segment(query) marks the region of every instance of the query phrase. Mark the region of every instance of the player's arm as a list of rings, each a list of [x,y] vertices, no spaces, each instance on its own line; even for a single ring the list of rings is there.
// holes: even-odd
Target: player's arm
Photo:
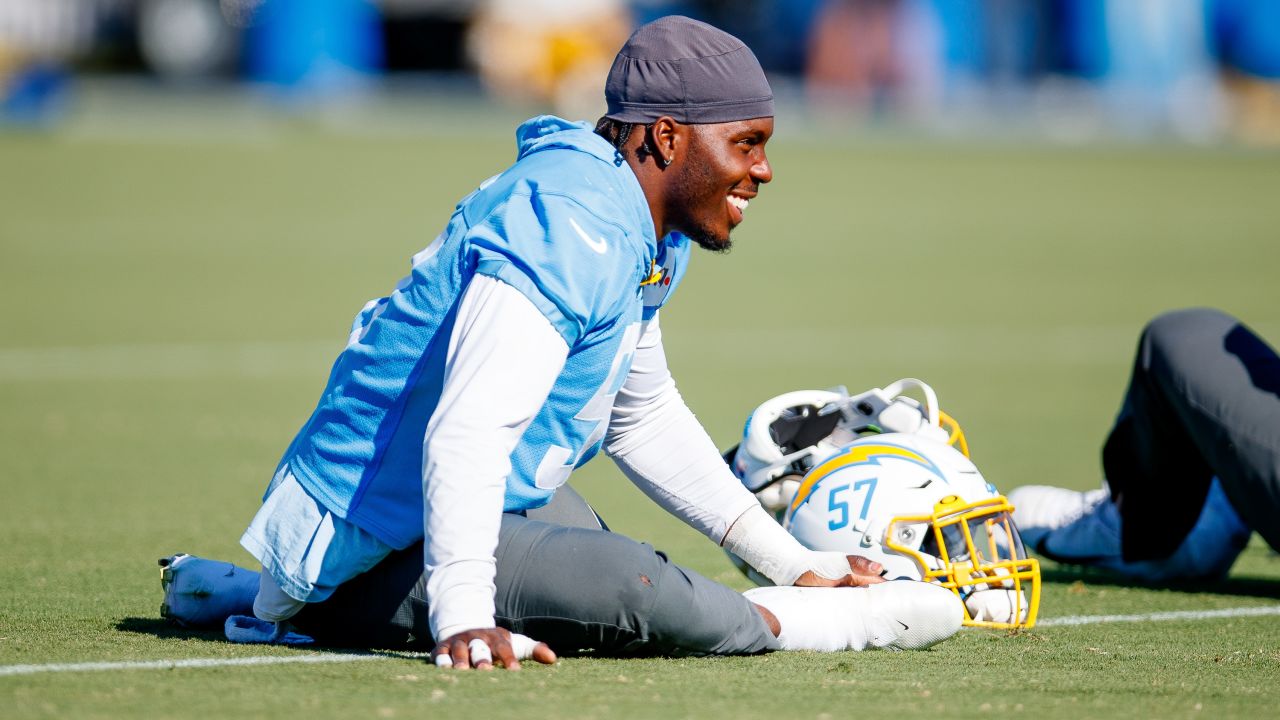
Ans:
[[[646,323],[628,377],[617,395],[604,448],[633,483],[668,511],[742,558],[776,584],[863,585],[881,581],[878,564],[836,553],[815,552],[803,547],[768,515],[749,491],[736,479],[704,429],[683,400],[668,369],[657,316]]]
[[[546,399],[565,362],[569,350],[563,338],[525,295],[500,280],[478,274],[471,280],[461,300],[449,346],[439,403],[425,431],[423,460],[424,516],[424,560],[431,631],[438,644],[434,653],[438,663],[451,663],[456,667],[489,667],[483,656],[486,651],[508,668],[519,666],[509,632],[494,627],[495,557],[511,451]],[[523,654],[544,662],[555,660],[547,647],[529,645]],[[479,640],[487,650],[477,651]]]

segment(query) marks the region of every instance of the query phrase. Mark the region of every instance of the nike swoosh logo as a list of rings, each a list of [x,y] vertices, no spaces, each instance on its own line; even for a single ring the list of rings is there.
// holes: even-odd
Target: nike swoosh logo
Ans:
[[[909,631],[909,626],[901,621],[902,620],[897,620],[897,622],[901,625],[903,630],[905,631]]]
[[[608,250],[608,245],[606,239],[600,238],[593,240],[587,232],[570,216],[569,222],[574,230],[587,245],[590,248],[598,254],[605,254]]]

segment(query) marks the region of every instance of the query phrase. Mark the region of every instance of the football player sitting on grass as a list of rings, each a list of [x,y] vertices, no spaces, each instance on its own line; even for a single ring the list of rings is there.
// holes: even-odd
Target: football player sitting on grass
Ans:
[[[874,588],[906,588],[901,598],[915,604],[895,613],[866,613],[855,637],[821,614],[794,639],[782,624],[780,648],[834,651],[865,648],[920,649],[947,637],[962,625],[998,628],[1033,627],[1039,602],[1038,562],[1026,556],[1007,503],[967,458],[967,444],[957,424],[939,410],[932,388],[912,379],[851,397],[843,391],[795,391],[766,402],[749,417],[743,442],[726,455],[743,484],[754,492],[772,532],[787,531],[809,549],[872,559],[882,582]],[[698,576],[668,564],[635,579],[625,576],[636,567],[611,565],[595,554],[616,545],[628,560],[632,541],[610,534],[586,503],[566,486],[551,505],[528,514],[548,543],[558,537],[591,541],[579,551],[564,543],[579,569],[544,577],[498,558],[500,616],[503,622],[538,627],[561,653],[589,649],[601,654],[665,654],[690,650],[670,640],[679,620],[647,607],[664,584]],[[381,570],[358,577],[326,601],[307,608],[299,626],[327,643],[383,647],[429,641],[428,606],[419,550],[393,554]],[[180,555],[162,560],[165,597],[162,613],[172,620],[192,626],[221,624],[234,614],[251,612],[260,579],[257,573],[225,563]],[[808,591],[772,586],[772,581],[730,552],[735,563],[762,586],[743,595],[763,608],[778,598],[802,599]],[[592,619],[593,597],[609,596],[610,611],[641,619],[636,633]],[[306,644],[312,637],[289,631],[275,641]],[[873,590],[848,588],[840,592],[874,601]],[[924,404],[901,394],[910,388],[924,392]],[[511,598],[540,598],[537,610]],[[515,636],[525,652],[534,653],[532,642]],[[839,609],[805,602],[820,614]],[[231,637],[238,631],[235,618],[226,624]],[[878,626],[871,619],[879,616],[896,624]],[[918,597],[937,603],[927,612]],[[635,593],[636,579],[646,592]]]
[[[950,637],[966,613],[954,591],[934,583],[885,579],[883,565],[854,554],[808,549],[776,523],[734,476],[679,393],[667,367],[658,320],[688,268],[693,245],[720,252],[772,171],[764,149],[775,125],[772,92],[756,58],[739,40],[706,24],[670,16],[638,28],[617,55],[606,81],[607,114],[593,126],[544,115],[518,128],[518,160],[463,199],[436,240],[414,257],[411,273],[388,296],[371,302],[358,314],[316,407],[285,452],[241,543],[264,567],[258,576],[184,556],[168,559],[165,609],[177,621],[214,620],[230,608],[226,636],[244,642],[293,642],[307,635],[324,642],[379,646],[411,639],[431,644],[434,663],[460,668],[518,667],[522,658],[551,663],[557,653],[589,648],[603,654],[746,654],[778,649],[924,648]],[[564,485],[573,471],[603,449],[650,498],[777,584],[743,595],[675,564],[651,547],[607,530],[587,505]],[[221,595],[224,586],[242,594],[216,602],[217,611],[201,619],[201,599]]]

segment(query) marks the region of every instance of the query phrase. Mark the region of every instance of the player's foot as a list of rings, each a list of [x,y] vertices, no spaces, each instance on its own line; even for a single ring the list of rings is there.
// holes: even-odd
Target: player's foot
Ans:
[[[1053,487],[1031,486],[1017,488],[1008,494],[1009,501],[1015,505],[1014,520],[1025,542],[1040,554],[1056,561],[1102,568],[1135,579],[1150,582],[1186,581],[1211,581],[1224,577],[1249,540],[1252,531],[1231,504],[1218,479],[1214,478],[1197,522],[1172,553],[1163,559],[1124,561],[1121,548],[1121,517],[1106,488],[1083,493]]]
[[[309,636],[293,631],[289,622],[271,622],[244,615],[233,615],[225,619],[224,630],[226,638],[232,643],[259,644],[274,644],[296,646],[314,644],[314,639]]]
[[[1013,519],[1025,543],[1042,555],[1058,561],[1080,564],[1096,564],[1120,558],[1120,516],[1106,488],[1083,492],[1048,486],[1022,486],[1011,491],[1007,496],[1015,508]]]
[[[770,610],[778,619],[781,630],[779,642],[783,649],[822,651],[860,650],[879,648],[893,650],[917,650],[930,647],[954,635],[960,629],[964,616],[963,604],[952,591],[935,584],[909,580],[897,580],[860,588],[768,587],[754,589],[744,593],[749,600]]]
[[[180,553],[158,561],[161,568],[161,582],[164,595],[160,609],[160,615],[169,621],[187,627],[220,627],[230,615],[251,613],[253,602],[258,590],[259,573],[241,568],[229,563],[210,560]]]

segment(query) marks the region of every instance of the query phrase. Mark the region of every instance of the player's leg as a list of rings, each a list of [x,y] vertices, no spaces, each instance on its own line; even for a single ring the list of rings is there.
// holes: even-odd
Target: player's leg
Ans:
[[[563,656],[587,647],[611,655],[751,654],[776,649],[831,651],[885,647],[912,649],[926,647],[953,635],[959,628],[964,612],[955,594],[941,587],[918,582],[885,583],[868,588],[759,588],[744,595],[676,564],[650,546],[610,532],[590,531],[513,518],[505,521],[498,554],[499,574],[508,576],[498,583],[499,622],[516,632],[542,640]]]
[[[677,566],[648,546],[607,531],[548,523],[508,514],[503,519],[496,557],[496,620],[500,626],[547,643],[562,656],[589,649],[609,655],[743,653],[773,649],[777,644],[763,619],[742,595]],[[326,644],[392,646],[407,642],[429,645],[430,641],[421,543],[389,556],[375,568],[340,587],[329,600],[306,608],[294,618],[299,628]]]
[[[963,613],[959,600],[948,590],[923,583],[886,583],[870,589],[837,588],[761,588],[749,598],[672,562],[649,546],[607,531],[562,526],[508,514],[503,520],[496,556],[496,620],[500,626],[547,643],[561,656],[589,649],[603,655],[746,654],[775,649],[838,650],[874,647],[921,648],[945,639],[958,630]],[[392,554],[377,567],[344,585],[326,602],[308,606],[293,619],[300,629],[326,643],[362,646],[394,646],[409,642],[430,645],[421,545]],[[759,605],[767,607],[781,627],[772,629]]]
[[[1196,523],[1172,554],[1163,559],[1126,561],[1121,554],[1121,517],[1106,488],[1085,492],[1040,486],[1024,486],[1009,493],[1009,499],[1016,506],[1015,517],[1024,539],[1042,555],[1061,562],[1100,567],[1134,579],[1150,582],[1215,580],[1226,575],[1245,546],[1252,532],[1229,502],[1218,479],[1214,478]]]
[[[1162,314],[1148,325],[1140,340],[1131,381],[1120,415],[1103,451],[1104,470],[1121,516],[1121,543],[1126,560],[1160,559],[1175,550],[1199,518],[1213,478],[1218,477],[1227,498],[1246,524],[1261,534],[1273,548],[1280,548],[1280,399],[1280,359],[1266,343],[1234,317],[1212,309],[1191,309]]]
[[[1021,487],[1009,494],[1024,538],[1044,555],[1068,562],[1097,565],[1148,580],[1213,578],[1225,573],[1247,541],[1252,525],[1275,546],[1280,477],[1280,364],[1274,351],[1234,318],[1215,310],[1193,309],[1167,313],[1154,319],[1141,335],[1130,384],[1103,453],[1109,488],[1085,493],[1046,487]]]
[[[270,623],[290,620],[306,603],[285,592],[269,571],[261,573],[229,563],[181,553],[161,559],[163,597],[160,614],[171,622],[188,627],[222,627],[231,615],[252,616]],[[270,559],[307,552],[312,562],[325,556],[341,546],[370,549],[377,561],[389,550],[375,541],[369,543],[361,531],[333,518],[285,473],[280,473],[269,486],[265,503],[246,532],[250,545],[276,565],[300,568],[307,564],[300,557],[284,563]],[[366,615],[388,619],[421,575],[421,552],[415,562],[393,559],[386,564],[380,579],[384,586],[366,601]],[[565,484],[548,504],[529,513],[529,517],[568,526],[607,530],[601,519],[579,494]],[[357,643],[404,643],[405,635],[371,621],[360,633],[387,630],[391,634],[379,640],[356,633]],[[279,547],[287,537],[296,552]],[[319,538],[319,543],[301,542],[308,538]],[[411,621],[401,622],[404,627],[414,627]],[[253,635],[251,627],[245,634],[247,639]],[[294,580],[290,587],[302,584]]]

